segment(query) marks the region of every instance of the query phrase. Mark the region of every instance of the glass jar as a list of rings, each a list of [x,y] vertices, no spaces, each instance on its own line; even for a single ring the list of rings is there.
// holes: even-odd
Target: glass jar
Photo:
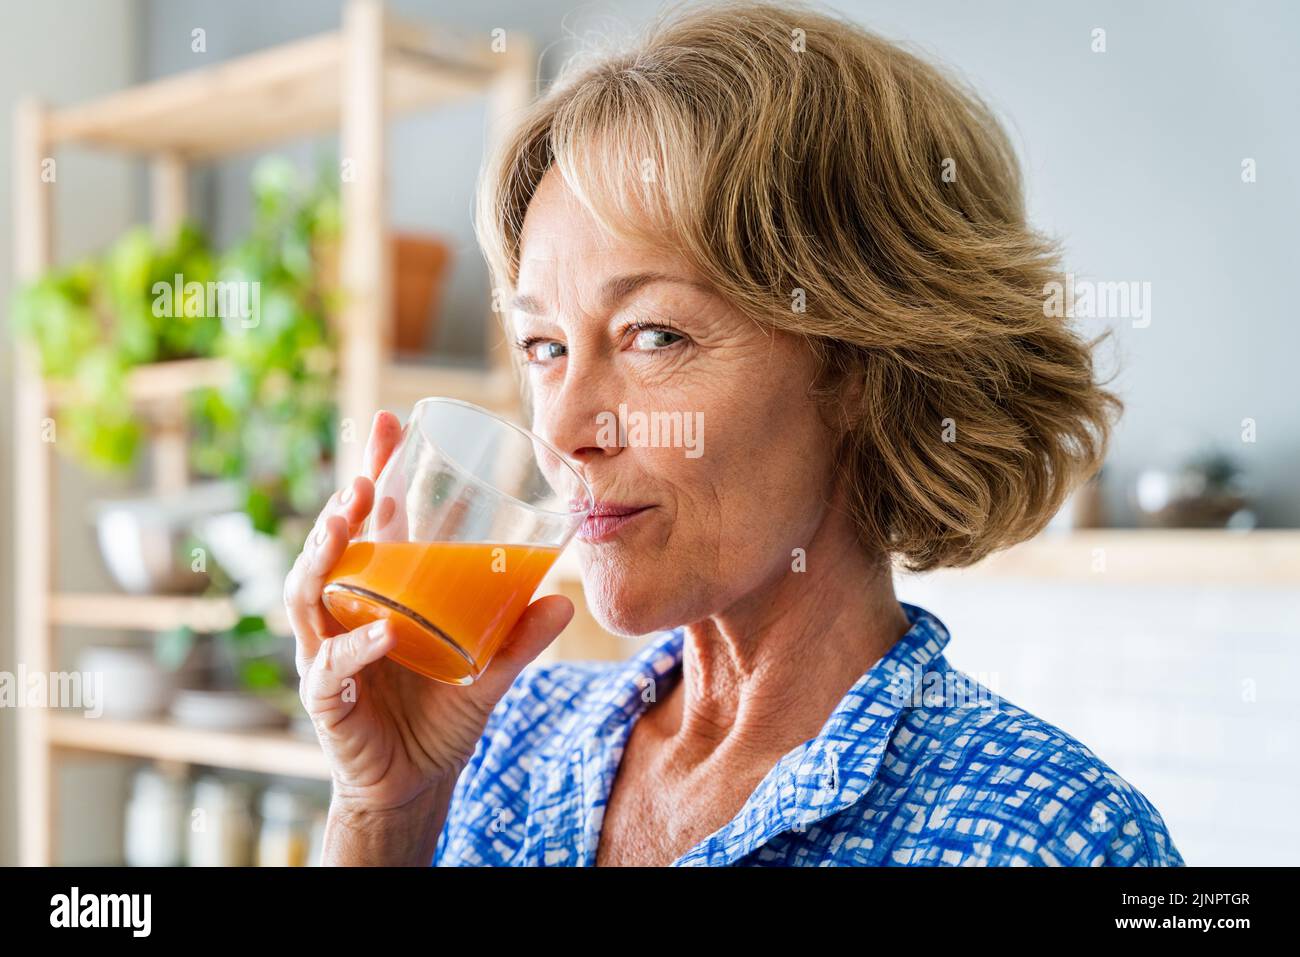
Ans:
[[[188,861],[191,866],[247,866],[251,864],[254,829],[249,787],[242,782],[205,775],[196,783],[188,839]]]
[[[188,810],[187,779],[184,773],[147,766],[137,771],[133,778],[131,793],[125,809],[124,842],[124,859],[127,866],[150,867],[169,867],[182,865],[184,848],[185,818]]]
[[[294,867],[307,866],[310,843],[313,805],[305,796],[285,787],[271,786],[264,791],[261,798],[261,813],[262,821],[258,839],[257,862],[259,866]]]

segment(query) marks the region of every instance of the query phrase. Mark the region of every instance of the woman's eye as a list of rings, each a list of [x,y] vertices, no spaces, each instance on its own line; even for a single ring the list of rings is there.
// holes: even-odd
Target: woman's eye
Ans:
[[[528,362],[542,362],[562,357],[565,353],[565,347],[559,342],[552,340],[534,340],[521,345]]]
[[[664,329],[653,328],[639,331],[635,337],[634,342],[637,348],[649,351],[661,350],[676,343],[683,338],[680,334]]]

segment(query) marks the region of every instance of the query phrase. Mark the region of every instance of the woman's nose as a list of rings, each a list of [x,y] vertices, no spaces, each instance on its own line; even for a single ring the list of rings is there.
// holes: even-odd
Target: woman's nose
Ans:
[[[604,422],[616,413],[617,402],[611,406],[603,395],[604,389],[590,379],[571,377],[560,390],[535,396],[535,431],[567,456],[579,463],[589,463],[618,454],[622,450],[616,440],[610,440],[611,430],[603,426]]]

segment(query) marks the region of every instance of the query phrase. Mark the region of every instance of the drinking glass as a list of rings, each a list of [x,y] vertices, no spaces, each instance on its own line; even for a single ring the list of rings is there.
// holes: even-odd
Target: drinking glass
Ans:
[[[372,511],[327,577],[322,599],[333,617],[349,631],[381,618],[388,619],[397,643],[387,657],[427,677],[457,685],[469,685],[480,676],[529,603],[540,582],[588,514],[593,496],[583,477],[557,449],[528,430],[472,403],[432,396],[416,403],[396,448],[376,480]]]

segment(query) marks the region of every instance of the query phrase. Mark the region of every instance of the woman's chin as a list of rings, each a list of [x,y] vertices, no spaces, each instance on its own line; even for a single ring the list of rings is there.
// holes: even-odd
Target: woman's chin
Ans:
[[[632,637],[645,635],[677,626],[670,598],[675,592],[663,582],[662,576],[651,573],[638,573],[629,568],[612,568],[600,561],[588,564],[584,562],[582,578],[585,598],[590,612],[602,628],[614,635]]]
[[[659,630],[658,622],[664,611],[663,607],[652,608],[623,592],[615,593],[588,590],[586,594],[588,606],[593,616],[603,629],[615,635],[626,637],[638,636]]]

